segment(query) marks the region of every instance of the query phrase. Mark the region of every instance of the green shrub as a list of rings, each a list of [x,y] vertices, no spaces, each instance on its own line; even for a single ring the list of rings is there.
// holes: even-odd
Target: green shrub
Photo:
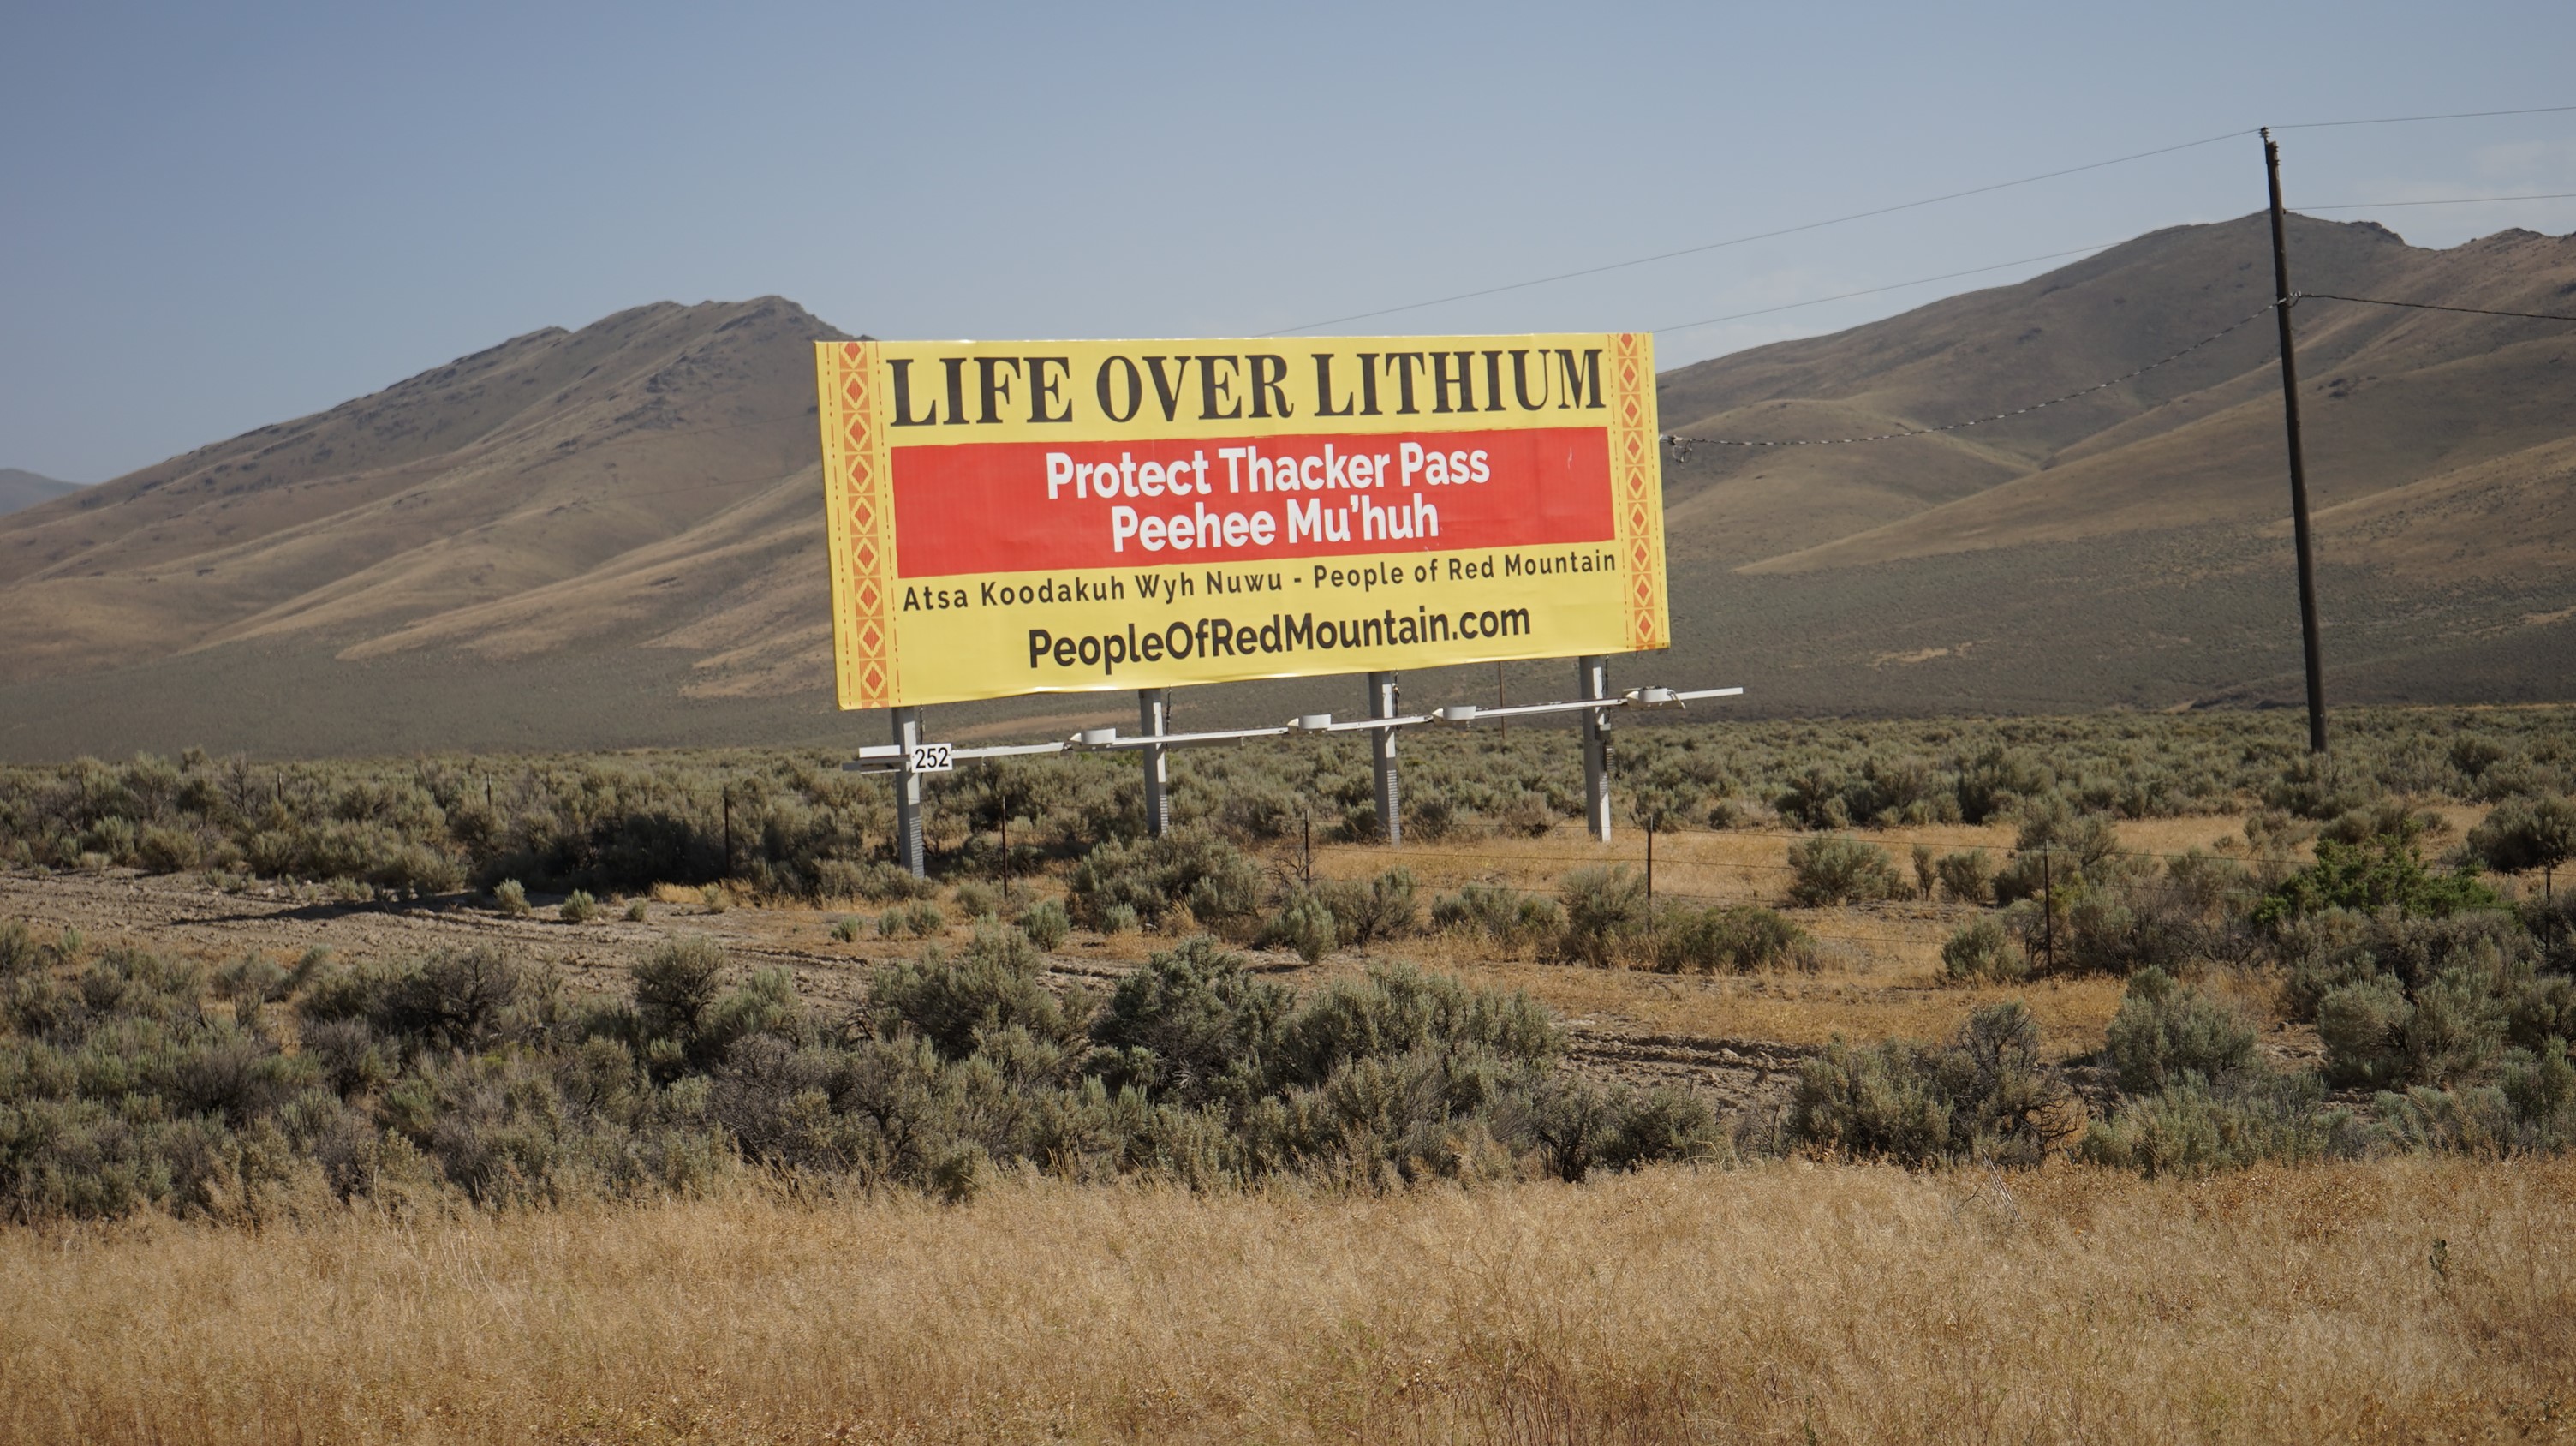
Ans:
[[[711,883],[704,886],[701,892],[702,905],[709,913],[720,914],[725,912],[729,909],[731,901],[729,891],[720,883]]]
[[[1412,933],[1418,925],[1417,884],[1409,870],[1400,867],[1388,870],[1368,882],[1329,880],[1318,883],[1314,892],[1334,920],[1339,939],[1354,948]]]
[[[2533,1128],[2552,1132],[2557,1137],[2551,1143],[2564,1143],[2571,1107],[2576,1107],[2576,1065],[2569,1061],[2567,1040],[2552,1036],[2535,1049],[2516,1049],[2507,1059],[2500,1086],[2518,1121]]]
[[[1272,1078],[1288,1084],[1318,1085],[1346,1063],[1363,1058],[1433,1050],[1451,1054],[1486,1054],[1508,1066],[1535,1066],[1551,1060],[1562,1048],[1562,1038],[1542,1008],[1524,994],[1472,989],[1454,978],[1400,964],[1372,967],[1363,979],[1339,979],[1323,987],[1287,1024],[1275,1048]]]
[[[1062,905],[1054,900],[1046,900],[1025,911],[1019,922],[1024,935],[1040,950],[1051,951],[1062,946],[1071,932],[1071,922]]]
[[[1134,843],[1102,845],[1078,860],[1068,876],[1068,907],[1073,920],[1104,932],[1119,932],[1110,926],[1112,911],[1125,908],[1134,925],[1157,926],[1184,905],[1203,926],[1220,929],[1249,924],[1258,914],[1266,886],[1259,866],[1220,837],[1194,829],[1178,829]]]
[[[843,943],[857,943],[863,935],[863,927],[858,919],[852,916],[844,916],[835,922],[828,931],[831,937]]]
[[[635,965],[622,1000],[568,1001],[547,974],[489,950],[332,968],[249,956],[214,974],[123,950],[96,957],[0,928],[8,1004],[0,1020],[0,1212],[22,1219],[160,1208],[256,1221],[302,1179],[399,1207],[446,1193],[486,1207],[693,1190],[740,1160],[798,1180],[912,1187],[954,1200],[1013,1168],[1088,1180],[1137,1175],[1210,1188],[1286,1173],[1372,1191],[1422,1178],[1505,1179],[1537,1167],[1568,1177],[1726,1149],[1708,1104],[1681,1091],[1603,1090],[1559,1073],[1556,1028],[1532,1002],[1397,966],[1327,987],[1301,1003],[1203,939],[1127,975],[1096,1022],[1086,998],[1049,989],[1037,950],[1017,932],[987,928],[955,959],[937,953],[879,972],[855,1029],[821,1025],[779,969],[724,987],[725,953],[707,939],[673,938]],[[281,1052],[257,1010],[291,999],[299,1050]],[[76,989],[53,983],[50,962],[77,956],[89,967]],[[203,1005],[209,988],[233,1010]]]
[[[576,889],[569,894],[559,909],[559,917],[565,922],[576,924],[588,923],[597,918],[601,911],[596,899],[585,891]]]
[[[1788,966],[1813,966],[1813,941],[1805,930],[1774,911],[1759,905],[1743,904],[1700,909],[1673,905],[1658,911],[1653,936],[1656,967],[1665,972],[1734,973]]]
[[[527,917],[532,911],[524,887],[515,879],[505,880],[495,887],[493,894],[500,912],[509,917]]]
[[[2148,1176],[2194,1176],[2267,1162],[2296,1163],[2360,1152],[2361,1134],[2347,1112],[2321,1110],[2315,1076],[2305,1074],[2264,1081],[2257,1087],[2218,1088],[2197,1075],[2188,1075],[2152,1094],[2124,1100],[2110,1116],[2089,1126],[2076,1151],[2078,1158],[2102,1167],[2137,1171]]]
[[[928,938],[943,933],[947,925],[946,917],[936,904],[924,899],[904,906],[888,909],[878,920],[878,933],[885,938]]]
[[[1551,1077],[1528,1094],[1518,1110],[1517,1131],[1532,1135],[1544,1151],[1550,1174],[1569,1183],[1580,1183],[1598,1168],[1631,1169],[1660,1160],[1692,1159],[1719,1152],[1723,1147],[1715,1116],[1704,1099],[1666,1086],[1640,1092],[1624,1085],[1606,1088],[1576,1077]]]
[[[1291,890],[1284,897],[1280,909],[1265,922],[1254,938],[1255,947],[1289,949],[1310,965],[1317,964],[1341,943],[1340,920],[1319,891]]]
[[[21,920],[0,920],[0,982],[16,976],[34,974],[45,968],[48,962],[48,950],[36,941],[32,933]]]
[[[155,873],[176,873],[198,867],[204,855],[203,843],[194,832],[152,824],[142,830],[136,844],[137,863],[145,871]]]
[[[1941,949],[1944,978],[1958,983],[2008,983],[2025,979],[2031,970],[2028,957],[2004,925],[1991,917],[1979,917],[1954,932]]]
[[[697,1033],[709,1007],[715,1002],[720,977],[730,960],[721,945],[703,935],[685,935],[665,941],[629,968],[632,995],[645,1038],[686,1040]]]
[[[538,991],[530,970],[518,959],[487,945],[387,962],[374,960],[347,971],[320,970],[296,1008],[308,1022],[355,1018],[408,1052],[480,1050],[519,1030],[527,1022],[521,1008],[535,1001]]]
[[[639,896],[628,901],[625,907],[624,916],[628,922],[640,923],[647,922],[650,916],[649,900]]]
[[[2501,901],[2469,872],[2438,874],[2426,869],[2412,842],[2382,839],[2357,846],[2320,838],[2314,863],[2297,871],[2266,895],[2253,913],[2256,923],[2272,927],[2328,909],[2367,911],[2389,908],[2410,916],[2444,918],[2465,910],[2495,908]]]
[[[2529,981],[2511,993],[2506,1012],[2506,1039],[2513,1046],[2528,1052],[2544,1052],[2549,1040],[2576,1040],[2576,979],[2563,974],[2550,974]]]
[[[1994,858],[1982,848],[1969,848],[1959,853],[1943,853],[1932,865],[1932,876],[1940,880],[1940,889],[1965,905],[1990,905],[1994,900]]]
[[[2066,1137],[2068,1097],[2063,1086],[2040,1065],[2038,1030],[2026,1009],[2015,1001],[1977,1010],[1952,1041],[1937,1045],[1902,1039],[1860,1048],[1837,1041],[1802,1066],[1789,1117],[1790,1136],[1803,1143],[1845,1154],[1917,1164],[1971,1160],[2018,1165],[2035,1164]]]
[[[2327,821],[2354,811],[2368,809],[2378,801],[2367,777],[2347,759],[2325,754],[2302,753],[2288,760],[2262,793],[2268,807],[2302,818]]]
[[[1878,846],[1847,837],[1831,836],[1791,843],[1787,862],[1793,876],[1789,896],[1793,903],[1807,907],[1899,897],[1905,889],[1889,856]]]
[[[918,960],[881,968],[872,981],[868,1009],[882,1037],[910,1031],[929,1041],[945,1059],[962,1060],[975,1052],[982,1040],[1017,1029],[1061,1056],[1076,1050],[1088,1024],[1088,1003],[1062,998],[1043,983],[1043,959],[1025,936],[1015,931],[985,927],[952,960],[934,947]]]
[[[2392,975],[2375,975],[2330,989],[2317,1004],[2317,1026],[2326,1053],[2325,1076],[2330,1084],[2384,1089],[2446,1085],[2473,1079],[2503,1050],[2507,1007],[2473,971],[2449,968],[2410,991]]]
[[[865,900],[870,903],[905,903],[934,896],[938,886],[926,877],[917,876],[899,865],[880,860],[863,864],[837,860],[823,860],[815,866],[816,889],[823,897]]]
[[[2284,969],[2283,1007],[2295,1019],[2313,1019],[2323,995],[2336,986],[2386,974],[2410,992],[2446,971],[2465,970],[2488,981],[2488,991],[2504,997],[2518,992],[2543,957],[2533,940],[2505,914],[2484,911],[2441,917],[2412,917],[2391,908],[2367,915],[2335,909],[2287,922],[2274,935],[2275,954]]]
[[[1506,947],[1517,947],[1555,937],[1562,926],[1562,912],[1555,902],[1539,894],[1525,894],[1504,886],[1468,883],[1456,894],[1440,897],[1431,908],[1432,925],[1443,932],[1483,937]]]
[[[1563,957],[1599,967],[1628,954],[1644,940],[1651,919],[1643,880],[1624,865],[1586,867],[1569,873],[1561,881],[1558,898],[1564,919],[1557,946]]]
[[[960,916],[970,920],[990,916],[998,916],[999,898],[995,890],[989,885],[971,881],[957,885],[951,898]]]
[[[2117,1071],[2122,1089],[2135,1094],[2152,1093],[2191,1078],[2217,1082],[2253,1068],[2258,1060],[2255,1023],[2230,1002],[2177,983],[2162,970],[2150,967],[2132,976],[2120,1008],[2108,1027],[2105,1059]]]
[[[1134,1086],[1186,1104],[1222,1097],[1244,1099],[1267,1090],[1293,1001],[1287,990],[1246,973],[1243,959],[1202,938],[1171,951],[1152,955],[1144,967],[1120,979],[1091,1033],[1098,1050],[1090,1065],[1113,1087]]]
[[[2499,804],[2467,837],[2467,850],[2487,867],[2502,873],[2520,873],[2535,869],[2543,871],[2545,895],[2554,897],[2554,869],[2576,856],[2576,804],[2565,797],[2552,795],[2535,798],[2512,797]]]

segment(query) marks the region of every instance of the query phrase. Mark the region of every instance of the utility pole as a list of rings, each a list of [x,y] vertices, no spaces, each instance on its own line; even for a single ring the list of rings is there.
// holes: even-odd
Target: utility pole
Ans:
[[[2272,252],[2276,283],[2276,316],[2293,512],[2311,754],[2325,754],[2327,743],[2321,655],[2307,486],[2304,464],[2292,316],[2293,299],[2288,270],[2278,146],[2265,127],[2262,131],[2269,193]]]

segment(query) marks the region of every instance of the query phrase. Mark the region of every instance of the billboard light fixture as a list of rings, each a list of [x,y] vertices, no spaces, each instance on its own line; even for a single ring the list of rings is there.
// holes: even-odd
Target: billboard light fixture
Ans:
[[[1651,686],[1630,689],[1612,698],[1493,707],[1457,703],[1422,714],[1376,719],[1338,720],[1330,713],[1300,715],[1282,725],[1166,734],[1123,734],[1115,727],[1082,730],[1065,739],[1038,743],[954,747],[952,757],[960,762],[1073,752],[1124,752],[1166,747],[1212,745],[1286,736],[1382,731],[1430,724],[1463,725],[1554,714],[1594,713],[1623,708],[1686,708],[1690,701],[1741,696],[1742,686],[1688,691]],[[852,772],[901,772],[907,750],[895,744],[862,747],[842,768]]]

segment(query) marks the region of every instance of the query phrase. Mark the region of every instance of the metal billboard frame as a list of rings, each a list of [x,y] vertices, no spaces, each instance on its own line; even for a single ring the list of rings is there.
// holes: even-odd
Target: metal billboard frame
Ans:
[[[1115,727],[1083,730],[1062,739],[1020,744],[946,747],[946,759],[953,763],[1068,753],[1139,753],[1144,773],[1148,832],[1159,837],[1170,827],[1167,764],[1168,750],[1277,737],[1363,732],[1370,733],[1377,813],[1386,844],[1401,844],[1401,804],[1395,740],[1399,729],[1424,726],[1453,727],[1563,714],[1579,714],[1584,755],[1586,824],[1595,842],[1609,843],[1612,831],[1607,714],[1614,709],[1686,708],[1690,702],[1742,696],[1741,685],[1688,691],[1650,685],[1610,694],[1607,655],[1577,657],[1577,700],[1491,707],[1458,703],[1419,714],[1400,714],[1395,672],[1368,672],[1367,718],[1340,721],[1329,713],[1302,715],[1277,726],[1170,733],[1168,688],[1138,690],[1139,733],[1122,735]],[[926,877],[926,854],[922,823],[924,770],[918,766],[924,744],[920,706],[891,708],[892,743],[863,747],[843,767],[845,771],[896,774],[898,852],[903,866],[916,877]]]

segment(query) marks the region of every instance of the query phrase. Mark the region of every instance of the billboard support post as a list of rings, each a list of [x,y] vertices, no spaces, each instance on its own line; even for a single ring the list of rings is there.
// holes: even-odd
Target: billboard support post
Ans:
[[[1144,778],[1144,807],[1149,835],[1160,838],[1168,831],[1170,820],[1167,749],[1163,744],[1155,743],[1141,749]],[[1159,738],[1168,731],[1168,690],[1160,688],[1138,689],[1139,731],[1149,738]]]
[[[1596,842],[1609,843],[1611,836],[1611,805],[1608,771],[1607,725],[1602,710],[1592,709],[1581,713],[1585,779],[1585,813],[1588,829]],[[1577,658],[1578,698],[1585,701],[1608,698],[1607,656],[1593,655]]]
[[[921,775],[915,768],[915,750],[922,741],[921,710],[917,707],[898,707],[891,710],[893,740],[897,748],[899,773],[896,790],[898,818],[897,846],[902,866],[915,877],[927,877],[922,815],[923,787]]]
[[[1392,728],[1371,729],[1371,751],[1374,768],[1375,804],[1385,842],[1392,847],[1401,843],[1399,783],[1396,760],[1396,731]],[[1373,720],[1395,718],[1398,714],[1397,674],[1391,671],[1376,671],[1368,674],[1368,716]]]

